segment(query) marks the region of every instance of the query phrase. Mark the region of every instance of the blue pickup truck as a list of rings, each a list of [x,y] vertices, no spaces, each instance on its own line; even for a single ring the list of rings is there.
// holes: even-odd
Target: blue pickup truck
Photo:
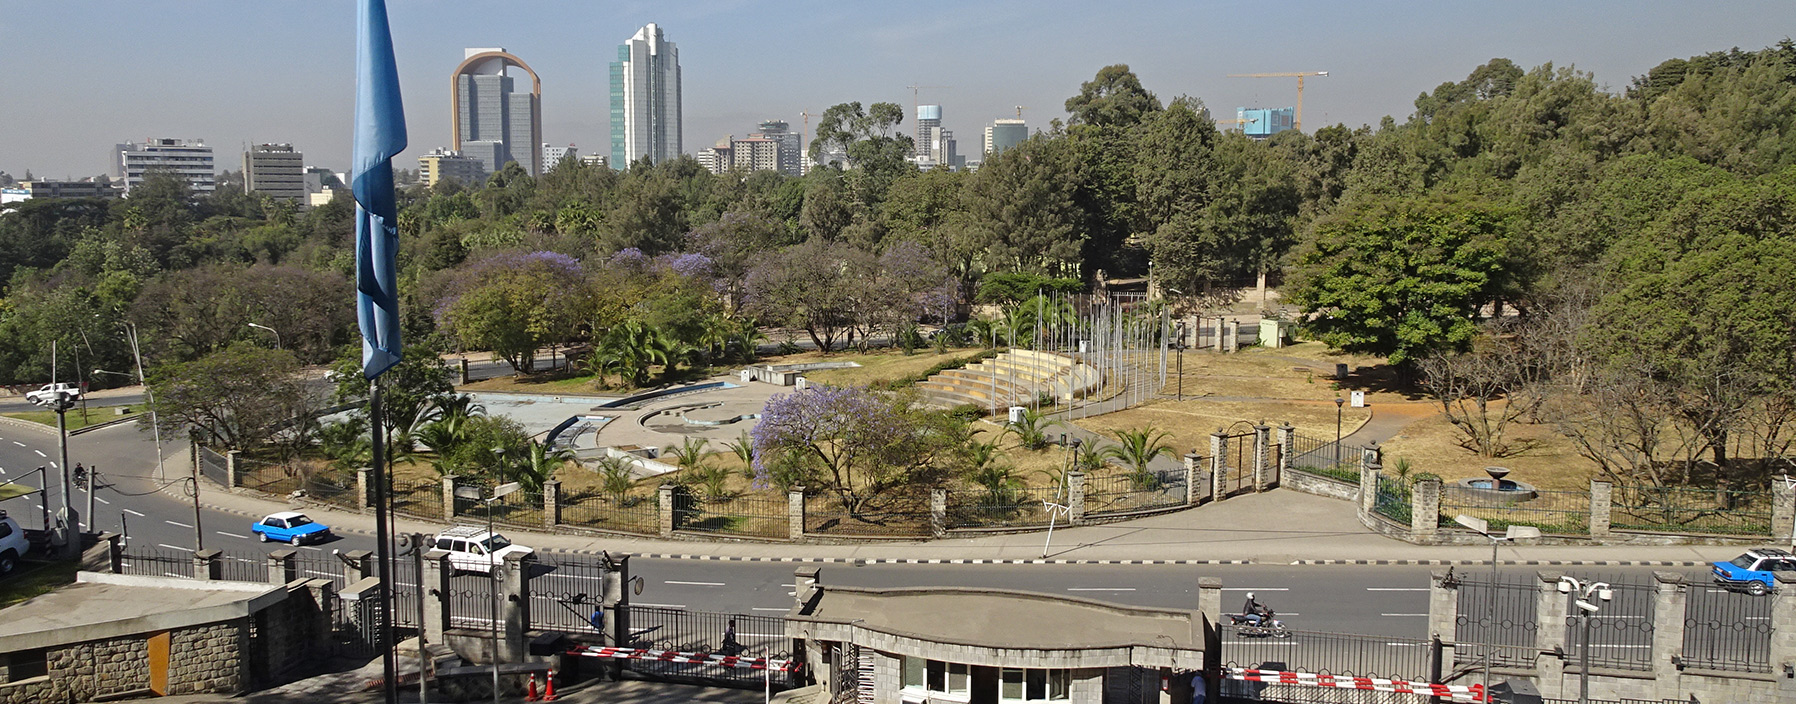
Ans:
[[[1756,596],[1769,593],[1775,585],[1776,573],[1784,573],[1789,576],[1796,576],[1796,555],[1781,549],[1770,548],[1750,550],[1730,561],[1713,563],[1712,572],[1717,583],[1730,590],[1740,590]]]
[[[332,534],[327,526],[313,521],[302,513],[288,511],[271,514],[252,525],[251,530],[264,542],[283,542],[298,546],[307,542],[321,542],[329,539]]]

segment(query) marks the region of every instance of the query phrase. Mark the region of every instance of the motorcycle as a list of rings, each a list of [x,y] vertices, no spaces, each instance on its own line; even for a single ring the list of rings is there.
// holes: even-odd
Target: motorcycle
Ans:
[[[1274,613],[1269,610],[1259,618],[1257,623],[1246,614],[1228,614],[1231,625],[1235,626],[1238,634],[1244,637],[1260,637],[1289,638],[1292,634],[1281,621],[1276,618]]]

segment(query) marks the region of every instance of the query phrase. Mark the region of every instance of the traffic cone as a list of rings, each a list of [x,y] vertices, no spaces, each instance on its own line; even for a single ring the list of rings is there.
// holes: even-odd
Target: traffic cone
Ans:
[[[540,701],[547,702],[556,701],[556,696],[554,690],[555,671],[551,668],[546,677],[546,687]]]
[[[535,673],[531,672],[528,682],[525,701],[539,701],[536,677]]]

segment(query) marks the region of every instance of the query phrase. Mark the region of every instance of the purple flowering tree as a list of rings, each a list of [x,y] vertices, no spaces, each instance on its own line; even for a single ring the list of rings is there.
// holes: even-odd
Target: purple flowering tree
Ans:
[[[533,373],[535,352],[545,345],[570,339],[578,325],[588,317],[590,301],[581,264],[573,258],[553,251],[503,252],[469,265],[448,288],[434,309],[440,323],[467,348],[489,350],[521,373]]]
[[[771,475],[778,466],[802,466],[811,485],[835,493],[850,513],[860,511],[872,498],[884,490],[902,484],[929,480],[937,467],[937,458],[951,435],[929,421],[935,416],[913,411],[906,399],[875,394],[863,387],[816,387],[808,390],[772,397],[763,409],[760,421],[750,433],[754,450],[753,466],[759,485],[773,484]]]

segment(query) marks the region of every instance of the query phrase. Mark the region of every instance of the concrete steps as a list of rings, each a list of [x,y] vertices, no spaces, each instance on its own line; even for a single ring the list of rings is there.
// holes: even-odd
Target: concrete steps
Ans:
[[[1038,393],[1050,394],[1063,403],[1097,392],[1102,385],[1102,372],[1064,355],[1026,350],[1009,350],[999,356],[962,369],[945,370],[916,385],[926,400],[935,405],[947,407],[969,404],[985,407],[1006,408],[1013,405],[1029,405]]]

